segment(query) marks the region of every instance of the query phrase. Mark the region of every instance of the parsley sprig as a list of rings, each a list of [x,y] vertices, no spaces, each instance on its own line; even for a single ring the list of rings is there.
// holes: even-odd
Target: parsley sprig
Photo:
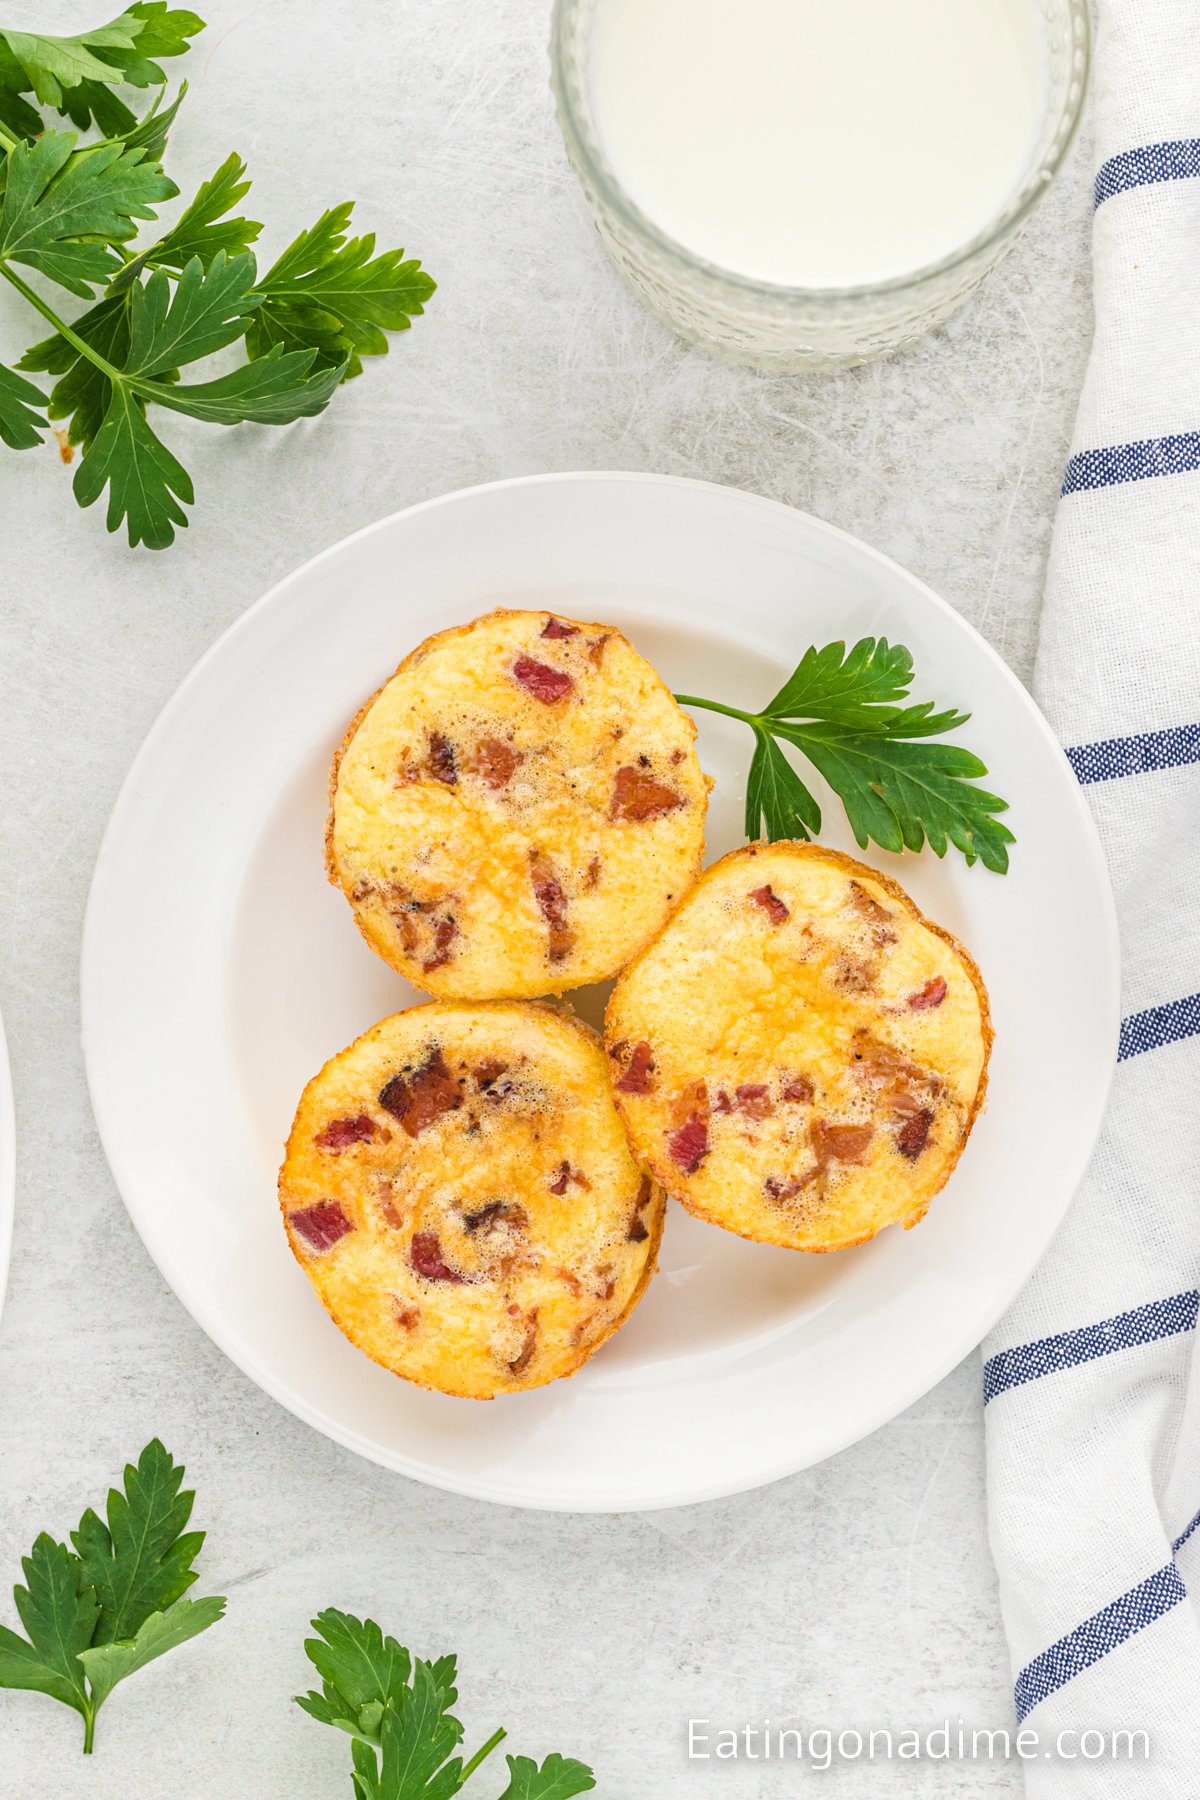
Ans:
[[[297,1703],[313,1718],[351,1735],[355,1800],[451,1800],[507,1734],[498,1729],[466,1761],[456,1752],[464,1737],[463,1727],[450,1711],[456,1702],[457,1659],[446,1655],[433,1663],[414,1656],[373,1622],[330,1608],[312,1621],[317,1636],[305,1642],[305,1651],[321,1678],[321,1689],[297,1697]],[[595,1787],[593,1773],[581,1763],[553,1753],[539,1767],[531,1758],[506,1756],[510,1779],[499,1800],[568,1800]]]
[[[125,1471],[123,1488],[109,1490],[105,1519],[89,1508],[71,1536],[72,1549],[43,1532],[22,1564],[25,1580],[13,1590],[24,1636],[0,1624],[0,1687],[41,1692],[76,1710],[84,1720],[84,1753],[92,1751],[96,1713],[119,1681],[218,1622],[225,1609],[224,1598],[183,1598],[198,1576],[193,1566],[205,1533],[187,1530],[195,1494],[180,1489],[184,1472],[156,1438]]]
[[[0,440],[16,450],[34,448],[54,420],[66,420],[65,444],[83,449],[74,480],[75,499],[86,508],[107,493],[107,528],[125,527],[130,545],[169,546],[195,496],[188,473],[151,422],[152,407],[221,426],[250,422],[281,426],[324,410],[339,384],[362,373],[363,357],[387,354],[389,334],[406,329],[435,290],[430,276],[400,249],[377,253],[373,235],[351,236],[352,202],[329,209],[261,275],[252,248],[263,226],[234,211],[250,188],[240,156],[229,155],[169,230],[142,248],[135,242],[161,205],[179,194],[160,161],[187,85],[164,107],[165,75],[158,59],[181,55],[204,24],[196,15],[158,0],[139,0],[107,25],[71,38],[0,30],[0,276],[50,324],[53,333],[0,372]],[[184,379],[194,364],[240,342],[247,360],[209,380]],[[90,303],[82,314],[67,320],[36,281]],[[140,118],[117,91],[155,90]],[[71,120],[75,131],[47,121],[39,107]],[[29,375],[55,378],[49,392]],[[79,134],[90,129],[103,135],[85,143]]]
[[[965,724],[971,715],[952,709],[935,711],[933,702],[908,702],[914,669],[910,651],[883,638],[863,638],[847,651],[844,641],[810,648],[774,698],[758,714],[691,695],[675,695],[681,705],[714,711],[743,721],[754,732],[755,746],[746,786],[745,832],[749,839],[811,839],[821,828],[820,804],[784,753],[781,743],[799,750],[840,798],[859,847],[872,840],[888,851],[920,850],[926,842],[940,858],[952,843],[971,865],[978,859],[996,873],[1006,873],[1013,833],[995,816],[1007,810],[1007,802],[973,783],[989,771],[976,755],[956,745],[933,741]]]
[[[67,1545],[42,1532],[22,1564],[25,1579],[13,1592],[24,1635],[0,1624],[0,1687],[41,1692],[77,1711],[84,1720],[84,1752],[92,1752],[96,1714],[117,1683],[218,1621],[225,1611],[224,1598],[187,1599],[205,1533],[188,1530],[195,1494],[181,1489],[184,1472],[156,1438],[124,1472],[123,1487],[109,1491],[104,1519],[89,1507]],[[455,1715],[457,1663],[452,1655],[429,1662],[412,1654],[373,1622],[330,1608],[311,1621],[316,1635],[304,1644],[322,1684],[296,1699],[310,1717],[350,1735],[355,1800],[452,1800],[507,1735],[499,1728],[466,1760],[459,1752],[465,1731]],[[539,1765],[528,1757],[507,1755],[509,1780],[499,1800],[572,1800],[597,1785],[589,1767],[554,1753]]]

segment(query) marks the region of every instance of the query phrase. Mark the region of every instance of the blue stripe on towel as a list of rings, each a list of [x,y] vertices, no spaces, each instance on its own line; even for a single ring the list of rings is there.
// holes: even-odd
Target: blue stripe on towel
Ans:
[[[1094,203],[1096,207],[1116,194],[1137,186],[1200,176],[1200,137],[1162,142],[1136,148],[1108,159],[1097,173],[1094,188]]]
[[[1177,1568],[1171,1562],[1078,1626],[1032,1660],[1018,1676],[1014,1688],[1017,1722],[1022,1722],[1037,1704],[1186,1598],[1188,1593]]]
[[[1149,773],[1200,762],[1200,723],[1108,739],[1067,748],[1066,753],[1080,784],[1087,784],[1144,773]]]
[[[1200,1033],[1200,994],[1193,994],[1167,1004],[1146,1010],[1125,1018],[1121,1023],[1118,1052],[1119,1061]]]
[[[1200,1291],[1192,1290],[1152,1302],[1096,1324],[1067,1331],[1003,1351],[988,1359],[983,1369],[983,1395],[985,1404],[1007,1389],[1083,1363],[1099,1357],[1194,1329],[1200,1312]]]
[[[1086,451],[1073,455],[1066,468],[1061,489],[1062,496],[1085,490],[1160,476],[1191,472],[1200,468],[1200,432],[1191,432]]]
[[[1185,1529],[1173,1542],[1171,1547],[1173,1553],[1177,1553],[1180,1549],[1191,1537],[1200,1525],[1200,1513],[1197,1513]]]

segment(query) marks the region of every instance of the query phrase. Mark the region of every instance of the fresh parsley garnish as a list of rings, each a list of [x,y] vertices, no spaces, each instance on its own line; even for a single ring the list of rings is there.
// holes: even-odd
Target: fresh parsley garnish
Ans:
[[[184,1470],[155,1439],[125,1471],[123,1489],[110,1489],[104,1520],[90,1508],[71,1537],[72,1549],[43,1532],[23,1562],[24,1584],[14,1588],[14,1599],[25,1637],[0,1624],[0,1687],[42,1692],[79,1712],[84,1721],[84,1752],[92,1750],[96,1713],[115,1686],[129,1675],[219,1621],[225,1609],[224,1598],[183,1598],[198,1577],[193,1567],[205,1534],[187,1530],[195,1494],[181,1489]]]
[[[160,162],[187,84],[164,106],[165,75],[158,59],[183,54],[204,21],[161,0],[141,0],[107,25],[71,38],[0,30],[0,274],[54,329],[11,367],[0,364],[0,439],[15,450],[35,447],[53,420],[67,420],[66,441],[84,451],[74,478],[75,498],[85,508],[107,494],[107,527],[125,527],[131,545],[169,546],[195,497],[189,475],[151,421],[153,407],[221,426],[250,422],[280,425],[323,411],[339,384],[360,374],[364,357],[387,354],[389,335],[408,328],[436,287],[418,261],[397,250],[376,251],[373,235],[350,236],[352,202],[330,208],[261,275],[252,249],[263,226],[234,211],[250,188],[240,156],[229,155],[169,230],[141,248],[136,241],[161,204],[179,193]],[[246,360],[211,380],[184,379],[193,364],[240,343]],[[66,319],[26,272],[90,304],[74,319]],[[150,106],[139,117],[115,90],[154,90]],[[69,118],[75,131],[46,120],[39,107]],[[48,393],[29,374],[56,378]]]
[[[0,117],[20,119],[19,135],[33,136],[43,128],[39,114],[19,97],[30,94],[83,129],[92,124],[113,135],[133,129],[136,115],[111,90],[117,86],[140,89],[164,84],[167,76],[152,58],[177,56],[187,51],[188,40],[203,29],[203,22],[192,12],[168,8],[165,0],[142,0],[104,26],[72,37],[48,36],[0,29]]]
[[[317,1636],[305,1642],[305,1651],[321,1678],[321,1689],[297,1697],[297,1703],[313,1718],[351,1735],[355,1800],[451,1800],[507,1734],[499,1728],[466,1761],[456,1752],[464,1737],[463,1727],[450,1710],[456,1703],[456,1658],[446,1655],[433,1663],[414,1656],[373,1622],[329,1608],[312,1622]],[[529,1758],[508,1756],[509,1782],[499,1800],[568,1800],[596,1787],[592,1772],[579,1762],[553,1754],[539,1766]]]
[[[840,798],[859,847],[872,840],[888,851],[920,850],[926,842],[940,858],[952,843],[971,865],[978,859],[996,873],[1006,873],[1013,833],[995,816],[1007,810],[1007,802],[973,783],[989,772],[979,758],[960,746],[933,741],[966,723],[971,715],[954,710],[934,711],[934,702],[906,702],[913,680],[912,656],[905,647],[866,637],[847,650],[844,641],[809,649],[776,696],[758,714],[691,695],[676,695],[679,704],[714,711],[743,721],[754,732],[755,746],[746,786],[745,832],[749,839],[810,839],[821,829],[821,807],[780,746],[798,748]]]

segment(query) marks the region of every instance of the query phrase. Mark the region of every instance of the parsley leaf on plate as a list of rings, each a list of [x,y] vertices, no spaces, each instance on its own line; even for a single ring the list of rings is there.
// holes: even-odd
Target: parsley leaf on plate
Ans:
[[[907,702],[914,671],[909,651],[884,639],[864,638],[847,650],[843,641],[808,650],[781,689],[759,714],[693,696],[677,695],[679,702],[743,720],[754,732],[755,747],[746,783],[746,837],[811,839],[821,828],[820,805],[782,750],[780,741],[802,752],[842,801],[857,843],[863,848],[872,840],[888,851],[919,850],[926,844],[940,857],[952,843],[971,865],[978,859],[996,873],[1006,873],[1013,834],[996,816],[1008,809],[1005,801],[974,783],[989,771],[977,757],[959,746],[931,741],[966,723],[970,715],[954,709],[935,711],[934,702]]]
[[[871,838],[890,851],[920,850],[926,841],[940,858],[952,843],[971,865],[977,858],[996,873],[1006,872],[1012,832],[994,816],[1007,809],[1004,800],[972,784],[988,772],[985,763],[968,751],[952,744],[846,733],[826,736],[820,729],[778,725],[779,734],[802,750],[841,798],[857,842],[864,847]]]
[[[41,1533],[23,1564],[26,1585],[14,1588],[14,1599],[25,1636],[0,1625],[0,1687],[39,1691],[79,1711],[85,1723],[84,1751],[91,1751],[96,1713],[118,1682],[219,1620],[225,1608],[223,1598],[181,1599],[197,1577],[193,1566],[205,1534],[186,1531],[195,1495],[181,1491],[183,1470],[156,1439],[145,1448],[137,1464],[126,1467],[123,1489],[109,1491],[105,1520],[89,1508],[72,1536],[73,1550]]]
[[[757,839],[764,819],[768,838],[807,837],[819,830],[821,818],[818,804],[769,732],[755,725],[755,749],[747,779],[745,814],[745,832],[748,839]]]
[[[848,652],[841,641],[807,651],[786,683],[763,711],[767,718],[810,718],[847,728],[875,731],[893,736],[934,735],[960,726],[970,716],[951,710],[936,715],[931,702],[900,706],[894,703],[906,699],[913,679],[912,655],[903,645],[890,645],[887,639],[860,639]]]

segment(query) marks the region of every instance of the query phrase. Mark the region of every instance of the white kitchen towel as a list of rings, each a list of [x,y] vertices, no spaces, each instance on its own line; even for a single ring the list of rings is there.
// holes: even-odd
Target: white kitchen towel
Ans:
[[[1122,939],[1123,989],[1119,1061],[1104,1134],[1083,1187],[1034,1278],[984,1347],[990,1527],[1013,1663],[1016,1719],[1038,1737],[1037,1755],[1023,1764],[1030,1797],[1200,1797],[1200,1031],[1200,0],[1100,0],[1094,88],[1097,145],[1094,219],[1095,339],[1056,522],[1035,680],[1036,695],[1067,750],[1101,830],[1116,893]],[[1146,1732],[1150,1757],[1126,1759],[1112,1732]]]

